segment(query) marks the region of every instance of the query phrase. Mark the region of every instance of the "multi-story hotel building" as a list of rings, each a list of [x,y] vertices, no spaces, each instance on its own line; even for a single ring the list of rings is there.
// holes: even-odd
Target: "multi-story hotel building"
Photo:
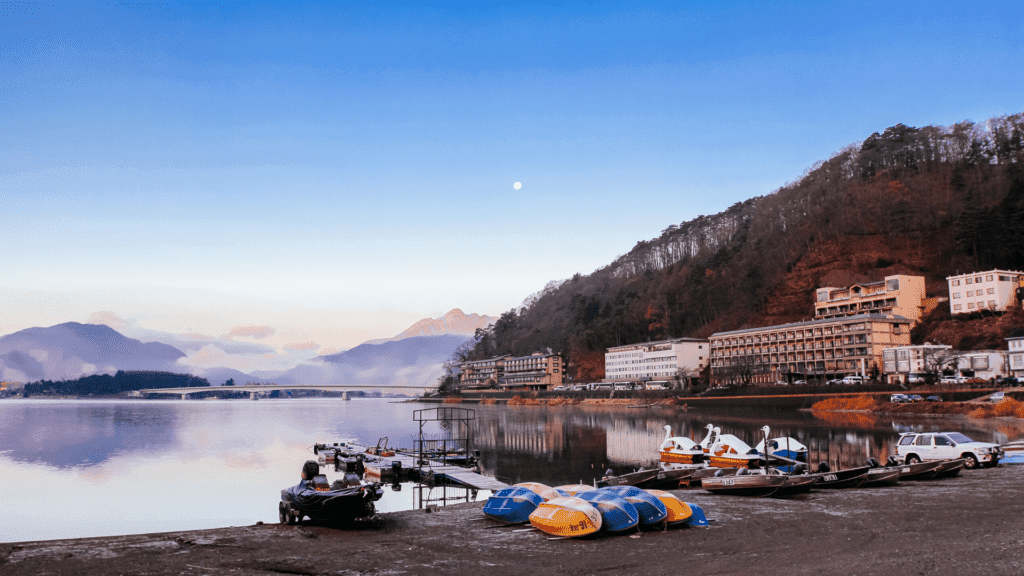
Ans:
[[[889,347],[910,345],[911,320],[901,316],[874,314],[861,315],[715,333],[710,337],[712,381],[722,383],[731,381],[774,382],[798,375],[803,378],[826,378],[857,374],[866,376],[876,369],[881,373],[883,350]]]
[[[606,349],[605,358],[605,381],[625,381],[636,382],[654,380],[667,380],[682,376],[695,377],[707,366],[710,357],[708,340],[692,338],[678,338],[659,341],[626,345]]]
[[[535,353],[529,356],[511,357],[506,355],[482,360],[464,362],[459,364],[459,376],[460,384],[464,389],[489,388],[542,390],[561,384],[564,379],[564,362],[560,355],[552,354]]]
[[[491,387],[492,383],[496,386],[504,375],[504,360],[507,356],[499,357],[476,361],[468,361],[459,364],[459,379],[461,387],[465,389]]]
[[[878,282],[853,284],[847,287],[821,287],[816,290],[815,299],[815,319],[826,319],[839,318],[868,313],[899,316],[909,319],[915,324],[920,321],[923,311],[923,301],[925,297],[925,280],[923,276],[891,275]]]
[[[1024,287],[1024,273],[1004,270],[990,270],[983,272],[979,272],[947,277],[948,287],[950,296],[949,301],[951,314],[969,313],[981,310],[1006,311],[1018,301],[1018,289]]]
[[[564,362],[560,355],[552,354],[535,353],[529,356],[504,358],[504,377],[498,382],[502,388],[515,389],[544,390],[562,384],[564,377]]]

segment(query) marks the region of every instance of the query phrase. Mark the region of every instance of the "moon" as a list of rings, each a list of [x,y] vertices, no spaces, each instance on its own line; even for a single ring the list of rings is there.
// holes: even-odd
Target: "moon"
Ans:
[[[521,189],[522,185],[522,183],[517,181],[513,184],[513,188],[516,190],[517,190]]]

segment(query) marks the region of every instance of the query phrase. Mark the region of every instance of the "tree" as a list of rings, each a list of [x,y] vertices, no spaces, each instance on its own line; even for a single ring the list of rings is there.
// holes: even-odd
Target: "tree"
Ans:
[[[232,377],[231,379],[228,379],[224,384],[224,386],[234,386],[235,384],[235,383]]]

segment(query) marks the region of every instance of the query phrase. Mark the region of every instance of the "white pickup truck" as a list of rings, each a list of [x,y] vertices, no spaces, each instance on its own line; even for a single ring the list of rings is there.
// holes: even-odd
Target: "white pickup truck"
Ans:
[[[1002,456],[1002,450],[998,444],[977,442],[959,432],[940,432],[936,433],[902,433],[895,448],[897,458],[909,464],[923,461],[965,458],[964,467],[970,469],[983,465],[987,467],[995,467]]]

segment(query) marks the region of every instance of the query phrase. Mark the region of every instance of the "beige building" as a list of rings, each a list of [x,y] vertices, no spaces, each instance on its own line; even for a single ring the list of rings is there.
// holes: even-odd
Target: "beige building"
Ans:
[[[768,383],[795,378],[834,378],[850,375],[870,376],[874,370],[881,372],[884,348],[909,345],[912,320],[901,316],[874,314],[857,315],[717,333],[710,336],[712,380],[719,383],[737,382]]]
[[[504,377],[498,382],[503,389],[516,389],[545,390],[561,384],[564,380],[564,362],[560,355],[552,354],[535,353],[529,356],[517,357],[509,357],[504,359]]]
[[[915,324],[920,321],[924,311],[925,287],[924,276],[891,275],[878,282],[854,284],[846,287],[821,287],[816,290],[815,299],[815,319],[827,319],[847,317],[866,313],[898,316],[909,319]]]
[[[952,356],[951,346],[938,344],[926,344],[920,345],[899,346],[883,350],[883,371],[890,382],[895,381],[908,382],[912,374],[921,375],[942,370],[941,363]]]
[[[950,296],[949,301],[951,314],[969,313],[982,310],[1005,311],[1019,301],[1017,291],[1024,286],[1024,273],[1004,270],[990,270],[983,272],[979,272],[947,277],[948,287]]]
[[[606,349],[605,358],[605,381],[622,381],[637,382],[655,380],[670,380],[678,377],[695,377],[708,365],[710,344],[708,340],[692,338],[673,339],[614,347]]]
[[[535,353],[529,356],[516,357],[502,356],[482,360],[459,363],[459,376],[460,384],[463,389],[484,389],[489,388],[539,390],[544,390],[561,384],[564,380],[564,360],[557,354]]]

